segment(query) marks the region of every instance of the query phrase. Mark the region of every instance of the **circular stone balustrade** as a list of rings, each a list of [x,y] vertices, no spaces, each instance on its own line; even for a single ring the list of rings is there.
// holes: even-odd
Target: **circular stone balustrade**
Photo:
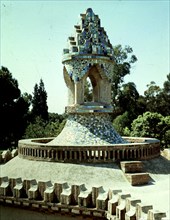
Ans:
[[[19,157],[26,159],[35,160],[56,162],[79,163],[106,163],[115,161],[126,160],[146,160],[154,158],[160,156],[160,144],[159,140],[152,138],[145,138],[123,137],[130,143],[120,144],[113,144],[101,146],[94,145],[92,146],[83,145],[67,146],[49,146],[48,143],[54,139],[52,138],[31,139],[19,140],[19,146],[18,153]]]

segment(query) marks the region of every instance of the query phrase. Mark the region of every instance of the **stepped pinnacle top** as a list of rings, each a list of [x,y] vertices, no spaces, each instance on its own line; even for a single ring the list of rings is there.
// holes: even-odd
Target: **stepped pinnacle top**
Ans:
[[[72,56],[79,56],[90,55],[95,57],[95,55],[100,56],[105,56],[109,58],[111,60],[113,60],[113,49],[106,32],[103,27],[101,27],[99,16],[94,14],[93,10],[90,8],[88,8],[85,13],[86,14],[80,14],[80,23],[74,26],[74,35],[69,37],[68,40],[68,47],[63,50],[63,61],[70,59],[72,59]]]

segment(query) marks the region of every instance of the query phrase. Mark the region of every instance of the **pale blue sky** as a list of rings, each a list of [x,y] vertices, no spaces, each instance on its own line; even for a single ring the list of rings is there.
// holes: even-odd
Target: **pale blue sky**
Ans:
[[[169,73],[170,61],[169,51],[170,29],[169,23],[170,15],[170,0],[134,1],[127,0],[93,1],[80,0],[74,1],[11,1],[1,1],[1,51],[0,64],[7,67],[12,73],[14,78],[18,79],[19,87],[22,92],[27,92],[32,94],[35,83],[39,83],[41,77],[43,79],[48,96],[48,106],[50,112],[63,113],[65,105],[67,105],[67,89],[64,82],[63,75],[63,67],[61,62],[62,58],[62,50],[66,45],[67,39],[73,32],[73,27],[78,21],[79,14],[84,12],[89,7],[93,9],[94,13],[99,15],[102,25],[105,29],[112,44],[113,45],[121,44],[122,46],[128,45],[132,47],[138,60],[129,76],[125,77],[125,82],[132,81],[135,83],[140,94],[146,90],[146,85],[153,81],[162,87],[168,73]]]

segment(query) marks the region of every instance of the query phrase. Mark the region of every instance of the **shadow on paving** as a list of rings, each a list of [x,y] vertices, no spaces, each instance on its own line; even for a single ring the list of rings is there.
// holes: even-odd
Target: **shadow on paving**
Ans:
[[[153,174],[170,174],[170,161],[163,157],[164,156],[159,156],[158,158],[147,160],[142,162],[144,166],[143,170],[146,172]],[[103,164],[101,163],[97,164],[87,163],[83,163],[82,165],[90,167],[106,168],[115,169],[121,169],[120,166],[120,161],[118,162],[113,161],[112,163],[107,163]]]
[[[119,163],[117,163],[113,161],[111,164],[111,162],[109,163],[102,163],[104,164],[100,163],[95,164],[89,163],[84,163],[80,165],[89,166],[89,167],[92,166],[90,167],[104,168],[116,169],[120,169],[120,167]]]
[[[169,161],[163,157],[161,155],[160,157],[153,159],[145,161],[143,161],[144,167],[145,172],[148,172],[152,174],[170,174],[170,161]]]

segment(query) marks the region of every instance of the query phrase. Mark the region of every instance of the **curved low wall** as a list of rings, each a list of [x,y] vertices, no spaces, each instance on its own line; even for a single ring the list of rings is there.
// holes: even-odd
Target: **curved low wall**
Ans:
[[[80,163],[104,163],[122,160],[146,160],[154,158],[160,156],[160,144],[159,140],[151,138],[136,138],[132,137],[128,138],[124,137],[124,138],[131,143],[122,144],[106,145],[98,146],[100,145],[84,146],[48,146],[48,142],[52,140],[52,138],[30,139],[20,140],[19,143],[18,153],[19,157],[28,159],[33,160],[39,160],[57,162]]]

